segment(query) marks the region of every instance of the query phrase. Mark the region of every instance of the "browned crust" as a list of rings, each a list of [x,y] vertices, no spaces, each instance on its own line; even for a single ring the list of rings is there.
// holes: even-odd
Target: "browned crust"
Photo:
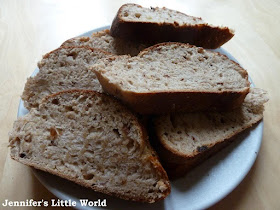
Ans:
[[[84,90],[75,89],[71,90],[67,90],[55,93],[44,98],[41,103],[42,104],[46,103],[54,98],[59,96],[59,95],[68,93],[70,94],[75,93],[79,94],[96,95],[109,98],[119,104],[125,111],[125,112],[133,117],[136,124],[141,129],[142,133],[142,139],[141,137],[142,142],[140,146],[143,152],[149,153],[145,158],[146,161],[150,161],[153,167],[157,173],[160,178],[168,188],[162,193],[163,197],[155,199],[150,199],[142,197],[131,197],[121,194],[118,192],[113,192],[108,189],[101,189],[95,186],[81,180],[78,180],[70,176],[68,176],[58,171],[50,169],[40,166],[41,165],[18,157],[11,154],[11,158],[19,162],[24,164],[46,172],[56,175],[74,182],[80,185],[94,190],[102,193],[121,198],[122,199],[135,201],[152,203],[157,201],[162,200],[168,196],[171,192],[171,188],[169,180],[166,172],[159,161],[158,157],[155,152],[149,144],[148,137],[147,133],[145,129],[138,120],[134,113],[132,113],[125,108],[118,100],[104,94],[95,91],[89,90]],[[143,150],[146,148],[146,151]]]
[[[77,49],[79,48],[87,50],[91,50],[93,52],[95,51],[100,52],[106,55],[113,55],[112,53],[105,51],[101,49],[96,48],[92,48],[88,46],[62,46],[58,48],[49,52],[50,53],[46,53],[43,57],[43,59],[47,59],[51,54],[56,53],[56,52],[61,50],[62,49]]]
[[[261,121],[262,117],[260,117],[250,124],[243,127],[230,136],[227,136],[226,138],[214,143],[207,145],[202,145],[203,149],[200,151],[196,150],[191,154],[184,154],[168,146],[160,136],[160,135],[156,130],[155,133],[155,137],[158,144],[156,150],[157,151],[164,169],[166,170],[170,179],[175,179],[183,176],[192,169],[213,155],[227,146],[232,142],[245,131]],[[154,125],[155,130],[157,125]]]
[[[161,23],[139,22],[127,22],[123,20],[120,16],[120,12],[126,4],[119,9],[117,14],[112,23],[111,27],[110,32],[113,37],[117,37],[125,39],[133,40],[141,42],[156,43],[171,41],[181,42],[188,43],[203,47],[209,49],[214,49],[219,47],[231,39],[234,35],[232,30],[226,27],[219,27],[211,26],[207,24],[200,24],[192,26],[188,25],[179,26],[178,23]],[[139,4],[137,6],[142,8]]]

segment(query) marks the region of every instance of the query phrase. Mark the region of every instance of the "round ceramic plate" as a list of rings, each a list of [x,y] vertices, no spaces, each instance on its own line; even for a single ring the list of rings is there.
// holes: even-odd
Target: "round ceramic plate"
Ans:
[[[80,205],[80,199],[87,199],[93,201],[106,199],[107,208],[110,209],[137,209],[172,209],[177,210],[182,209],[205,209],[216,203],[230,193],[243,179],[249,171],[253,164],[258,154],[262,140],[263,122],[261,122],[245,133],[229,146],[194,169],[184,177],[171,182],[172,188],[171,194],[164,200],[153,204],[146,204],[127,201],[108,196],[80,186],[76,184],[56,176],[34,169],[34,174],[46,188],[59,198],[66,200],[70,199],[77,202],[77,208],[82,209],[103,208],[105,207],[84,207]],[[18,112],[18,117],[26,114],[27,112],[23,105],[23,101],[20,101]],[[90,36],[91,33],[105,29],[110,27],[108,26],[92,30],[80,36]],[[215,50],[227,56],[231,59],[237,62],[230,54],[221,48]],[[33,72],[33,76],[38,72],[38,68]]]

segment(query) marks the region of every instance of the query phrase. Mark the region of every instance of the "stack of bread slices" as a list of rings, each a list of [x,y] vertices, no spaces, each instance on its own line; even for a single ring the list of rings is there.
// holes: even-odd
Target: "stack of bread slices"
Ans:
[[[91,37],[77,37],[66,41],[57,49],[45,55],[38,64],[39,70],[38,74],[28,79],[21,98],[29,112],[15,122],[9,138],[12,158],[24,164],[59,176],[95,190],[124,199],[152,203],[165,198],[171,192],[169,177],[179,177],[230,143],[241,132],[251,127],[263,118],[264,104],[268,99],[265,90],[250,87],[247,71],[224,55],[207,49],[216,49],[233,37],[233,31],[228,28],[209,25],[200,18],[190,16],[165,8],[144,8],[135,4],[125,4],[119,10],[111,25],[111,29],[93,33]],[[156,141],[154,149],[150,145],[149,140]],[[153,135],[149,135],[146,128],[148,124]],[[144,123],[144,119],[148,119],[151,123]]]

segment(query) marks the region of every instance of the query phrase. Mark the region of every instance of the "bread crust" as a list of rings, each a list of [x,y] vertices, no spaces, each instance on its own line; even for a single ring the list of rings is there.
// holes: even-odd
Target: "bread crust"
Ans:
[[[234,34],[232,30],[226,27],[221,27],[211,26],[208,24],[187,25],[179,26],[179,24],[175,22],[173,23],[161,23],[141,22],[125,21],[121,18],[120,13],[124,6],[131,5],[131,4],[124,4],[118,11],[112,23],[110,30],[111,35],[115,37],[149,43],[153,44],[163,42],[172,41],[188,43],[199,46],[209,49],[215,49],[221,46],[232,38]],[[133,4],[141,8],[143,8],[139,5]],[[183,13],[176,12],[185,15]]]
[[[11,158],[19,162],[24,164],[46,172],[56,175],[74,182],[82,186],[93,189],[93,190],[113,196],[118,197],[122,199],[135,201],[152,203],[163,199],[170,194],[171,189],[168,177],[166,172],[159,161],[158,157],[155,152],[150,145],[148,140],[148,136],[146,131],[144,127],[138,120],[135,114],[127,110],[121,105],[127,114],[132,115],[137,126],[140,128],[142,137],[141,136],[140,150],[145,154],[144,159],[150,162],[158,175],[167,187],[167,189],[162,193],[162,197],[155,199],[150,199],[146,197],[142,197],[132,196],[130,197],[120,193],[121,192],[114,191],[107,189],[101,189],[82,180],[78,180],[70,176],[64,174],[55,169],[52,169],[42,166],[34,161],[25,160],[24,158],[20,158],[19,155],[11,154]],[[62,94],[66,93],[94,95],[98,95],[101,97],[107,97],[116,102],[119,103],[116,99],[101,93],[95,91],[89,90],[84,90],[75,89],[71,90],[67,90],[52,94],[42,99],[41,105],[50,101],[54,98]],[[15,140],[10,138],[10,145]]]

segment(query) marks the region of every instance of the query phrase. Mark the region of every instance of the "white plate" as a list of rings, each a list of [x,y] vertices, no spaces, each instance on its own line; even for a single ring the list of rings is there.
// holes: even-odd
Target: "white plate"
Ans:
[[[230,193],[244,178],[251,168],[258,154],[262,140],[263,122],[260,122],[257,126],[242,135],[239,139],[223,150],[190,172],[183,178],[171,182],[172,188],[171,194],[163,201],[158,202],[154,204],[145,204],[122,200],[93,191],[61,178],[35,169],[33,170],[35,175],[46,188],[59,198],[67,200],[70,199],[77,202],[77,208],[82,209],[92,209],[92,207],[84,207],[80,206],[79,199],[86,198],[90,200],[107,199],[107,209],[135,209],[174,209],[178,210],[195,209],[205,209],[216,203]],[[18,112],[18,117],[28,113],[24,107],[22,101],[20,101]],[[92,30],[80,36],[88,36],[92,33],[109,27],[108,26]],[[221,48],[216,51],[226,55],[237,62],[228,52]],[[33,74],[34,75],[39,71],[36,69]],[[96,209],[103,207],[93,207]]]

